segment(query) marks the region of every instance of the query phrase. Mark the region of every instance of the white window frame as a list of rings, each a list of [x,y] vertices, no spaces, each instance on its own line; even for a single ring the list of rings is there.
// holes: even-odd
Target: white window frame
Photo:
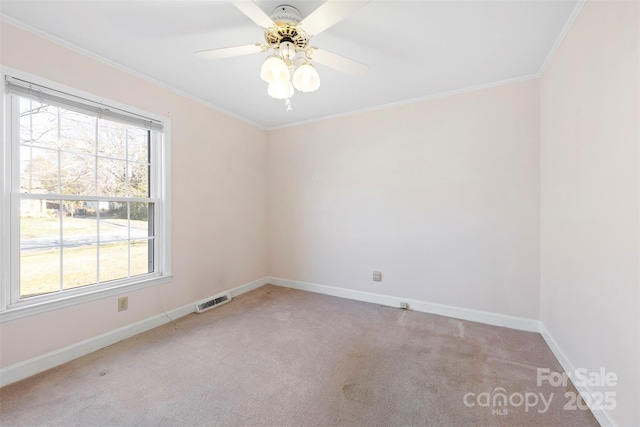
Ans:
[[[2,143],[0,151],[0,186],[1,190],[0,211],[0,323],[132,291],[168,282],[172,279],[171,262],[171,185],[170,138],[171,132],[170,119],[63,85],[9,67],[1,66],[0,73],[2,79],[0,83],[0,117],[2,121]],[[15,123],[11,123],[12,117],[11,94],[6,93],[6,76],[17,78],[67,94],[72,98],[79,97],[94,103],[115,108],[152,119],[162,123],[163,128],[161,137],[157,138],[152,137],[152,161],[159,165],[158,172],[150,177],[155,187],[157,200],[154,213],[155,229],[154,246],[155,258],[153,275],[121,280],[16,300],[15,293],[18,289],[20,241],[19,220],[20,196],[12,193],[12,184],[16,178],[19,182],[18,158],[15,139],[12,133]],[[151,135],[159,135],[156,131]]]

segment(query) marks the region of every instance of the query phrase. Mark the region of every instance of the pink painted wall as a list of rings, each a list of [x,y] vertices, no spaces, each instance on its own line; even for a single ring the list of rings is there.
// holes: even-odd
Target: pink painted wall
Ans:
[[[612,388],[594,387],[595,392],[611,391],[616,394],[617,408],[610,414],[619,425],[640,425],[640,318],[638,309],[640,302],[640,14],[639,2],[592,2],[586,4],[541,79],[541,319],[566,356],[576,367],[598,372],[601,367],[618,375],[618,385]]]
[[[267,276],[266,183],[267,152],[265,131],[243,122],[91,58],[3,22],[1,26],[1,61],[4,65],[147,111],[171,118],[173,221],[173,266],[174,278],[170,283],[129,293],[129,310],[117,313],[117,296],[43,314],[0,324],[0,366],[4,367],[107,332],[257,279]]]
[[[423,102],[269,132],[269,270],[271,276],[536,319],[539,310],[539,111],[538,80],[521,82]],[[382,271],[383,282],[372,282],[372,270]]]

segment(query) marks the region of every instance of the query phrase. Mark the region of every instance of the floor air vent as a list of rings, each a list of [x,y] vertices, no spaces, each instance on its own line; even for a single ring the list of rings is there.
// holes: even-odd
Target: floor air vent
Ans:
[[[216,306],[222,305],[222,304],[226,303],[231,300],[229,295],[225,294],[220,296],[208,298],[208,299],[196,303],[196,309],[197,313],[200,313],[210,309]]]

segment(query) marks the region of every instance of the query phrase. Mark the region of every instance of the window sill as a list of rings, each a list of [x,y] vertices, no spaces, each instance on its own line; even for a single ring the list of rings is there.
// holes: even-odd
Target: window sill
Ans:
[[[173,276],[169,275],[167,276],[155,277],[141,281],[89,292],[78,295],[70,296],[50,301],[33,303],[25,302],[13,305],[3,311],[0,311],[0,323],[8,322],[30,316],[61,309],[75,305],[84,303],[141,289],[148,287],[166,283],[172,280]]]

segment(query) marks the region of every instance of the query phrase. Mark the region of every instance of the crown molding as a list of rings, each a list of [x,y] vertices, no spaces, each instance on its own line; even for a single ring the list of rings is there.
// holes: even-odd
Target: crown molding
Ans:
[[[432,100],[481,90],[501,86],[518,83],[539,78],[539,74],[533,74],[477,85],[438,93],[380,105],[327,116],[271,127],[265,129],[269,131],[284,129],[329,120],[347,117],[370,112],[419,103]]]
[[[587,0],[578,0],[578,1],[560,33],[559,34],[554,44],[551,48],[541,66],[537,74],[538,77],[542,77],[553,57],[561,45],[576,19],[583,8]]]

